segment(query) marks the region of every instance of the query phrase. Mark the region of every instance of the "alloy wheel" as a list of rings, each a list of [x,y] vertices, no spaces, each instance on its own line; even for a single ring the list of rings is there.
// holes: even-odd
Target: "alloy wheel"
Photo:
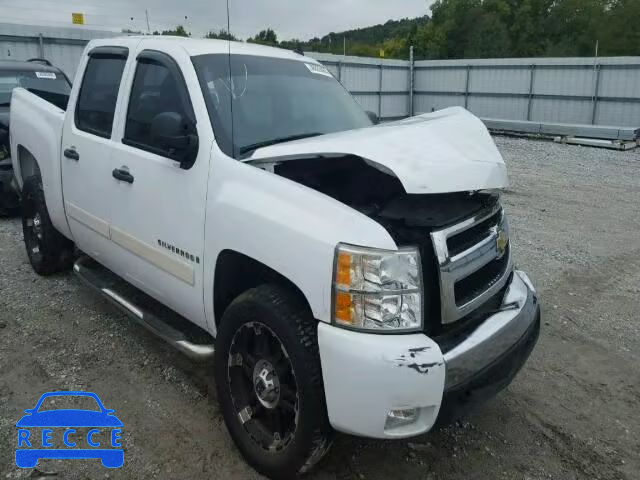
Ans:
[[[235,332],[228,355],[228,379],[232,400],[239,420],[245,431],[257,446],[270,452],[284,450],[294,437],[298,422],[299,401],[297,384],[291,361],[283,344],[276,334],[265,325],[259,322],[251,322],[243,325]]]

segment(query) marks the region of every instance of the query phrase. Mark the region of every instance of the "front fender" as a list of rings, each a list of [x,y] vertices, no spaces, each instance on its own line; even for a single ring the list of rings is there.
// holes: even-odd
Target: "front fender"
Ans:
[[[291,281],[302,291],[316,319],[330,323],[331,292],[335,246],[341,242],[383,249],[397,249],[395,242],[381,225],[353,209],[319,192],[258,168],[221,156],[218,161],[213,161],[207,206],[205,270],[212,275],[205,275],[205,306],[208,319],[213,319],[213,290],[215,265],[219,254],[226,249],[234,250],[266,265]]]

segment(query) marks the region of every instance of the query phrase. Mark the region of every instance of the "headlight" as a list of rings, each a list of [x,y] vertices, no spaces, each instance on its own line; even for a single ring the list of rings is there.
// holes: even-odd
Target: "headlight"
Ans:
[[[417,248],[410,247],[394,251],[375,249],[339,244],[336,249],[334,264],[333,301],[333,323],[342,327],[379,333],[413,332],[422,330],[423,322],[422,302],[423,292],[420,256]]]

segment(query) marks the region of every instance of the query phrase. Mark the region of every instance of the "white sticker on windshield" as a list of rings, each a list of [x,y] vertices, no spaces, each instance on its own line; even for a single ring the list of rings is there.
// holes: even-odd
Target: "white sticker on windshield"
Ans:
[[[35,73],[37,78],[46,79],[55,79],[57,78],[55,73],[53,72],[40,72],[36,71]]]
[[[306,67],[308,68],[310,72],[317,74],[326,76],[330,77],[334,77],[333,76],[326,67],[316,64],[305,63]]]

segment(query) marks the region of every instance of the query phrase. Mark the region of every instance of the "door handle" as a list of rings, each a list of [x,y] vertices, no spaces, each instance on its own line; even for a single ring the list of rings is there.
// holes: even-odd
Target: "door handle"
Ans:
[[[117,168],[113,170],[112,175],[115,179],[126,182],[131,184],[134,182],[134,178],[127,169],[123,168]]]
[[[79,161],[79,155],[77,151],[73,148],[68,148],[64,150],[64,156],[67,158],[77,161]]]

